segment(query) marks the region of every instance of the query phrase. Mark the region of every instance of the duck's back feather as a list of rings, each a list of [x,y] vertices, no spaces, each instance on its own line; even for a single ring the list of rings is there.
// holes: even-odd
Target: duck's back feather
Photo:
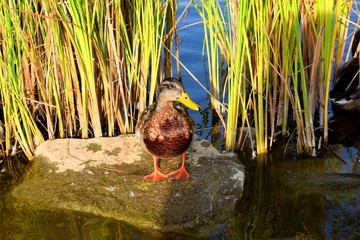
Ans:
[[[359,83],[360,79],[359,70],[359,58],[355,58],[350,61],[346,62],[342,68],[340,70],[335,84],[333,88],[330,92],[330,97],[333,101],[337,101],[341,99],[355,99],[359,98]]]

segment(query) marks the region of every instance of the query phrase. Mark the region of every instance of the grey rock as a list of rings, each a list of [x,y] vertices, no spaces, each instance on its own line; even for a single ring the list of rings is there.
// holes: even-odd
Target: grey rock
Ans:
[[[208,235],[216,225],[224,222],[232,216],[237,202],[242,196],[244,180],[244,167],[238,161],[233,153],[220,153],[206,140],[196,137],[193,142],[187,156],[187,168],[191,176],[189,181],[182,180],[178,181],[169,179],[156,183],[141,180],[143,176],[153,171],[153,162],[151,157],[141,149],[138,139],[133,135],[122,135],[113,138],[73,139],[61,139],[46,141],[37,148],[34,159],[26,174],[22,183],[13,189],[12,196],[19,205],[27,205],[30,209],[55,211],[57,210],[76,211],[121,221],[141,229],[149,229],[164,232],[174,232],[185,233],[189,230],[197,233],[199,237]],[[165,174],[180,167],[181,158],[160,161],[160,166]]]

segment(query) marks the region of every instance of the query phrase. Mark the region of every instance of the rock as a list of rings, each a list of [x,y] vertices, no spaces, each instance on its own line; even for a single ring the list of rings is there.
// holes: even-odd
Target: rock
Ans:
[[[138,139],[133,135],[123,135],[113,138],[73,139],[60,139],[43,142],[36,150],[34,159],[26,174],[22,183],[13,189],[12,195],[18,205],[26,205],[33,210],[48,210],[53,211],[60,210],[75,211],[92,214],[121,221],[141,229],[149,229],[164,232],[185,233],[190,230],[200,236],[207,236],[211,232],[215,225],[223,223],[233,215],[236,202],[241,198],[244,180],[244,167],[237,160],[234,154],[230,153],[221,154],[206,140],[196,137],[187,156],[187,168],[192,177],[187,181],[183,180],[177,181],[170,179],[156,183],[141,180],[143,176],[153,171],[153,162],[151,157],[141,149]],[[181,159],[174,159],[160,161],[161,169],[166,173],[176,169],[180,166]]]

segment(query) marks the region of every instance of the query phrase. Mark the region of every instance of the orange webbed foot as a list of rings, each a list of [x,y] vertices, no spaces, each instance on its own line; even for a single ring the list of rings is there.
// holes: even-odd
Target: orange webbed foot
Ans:
[[[187,181],[190,177],[190,175],[185,168],[186,167],[183,167],[179,168],[179,169],[172,172],[166,175],[167,177],[176,179],[177,180],[181,180],[179,179],[185,178]]]
[[[162,173],[163,172],[157,171],[155,170],[154,172],[150,174],[143,177],[143,180],[150,180],[154,182],[158,182],[166,179],[167,177],[168,176]]]
[[[167,175],[163,174],[160,169],[158,165],[158,163],[159,159],[155,156],[151,156],[153,157],[154,167],[154,172],[150,174],[143,177],[143,180],[150,180],[154,182],[158,182],[166,179],[167,177]]]
[[[180,178],[185,178],[187,181],[190,177],[190,175],[187,171],[185,167],[185,163],[186,153],[185,151],[183,154],[182,152],[182,163],[180,168],[168,174],[167,173],[167,177],[173,178],[177,180],[182,179]]]

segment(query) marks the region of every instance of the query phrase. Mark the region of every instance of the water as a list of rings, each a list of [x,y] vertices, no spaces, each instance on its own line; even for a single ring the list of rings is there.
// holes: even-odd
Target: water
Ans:
[[[360,233],[360,133],[360,116],[345,116],[342,120],[331,122],[329,149],[316,158],[301,158],[292,154],[296,147],[292,142],[278,146],[271,154],[259,156],[258,161],[252,160],[247,152],[239,153],[238,158],[246,167],[246,178],[244,194],[239,203],[233,218],[214,229],[214,235],[209,239],[360,239]],[[21,180],[22,172],[18,171],[14,175],[0,174],[0,212],[1,216],[0,233],[0,239],[161,239],[189,239],[189,237],[172,234],[166,234],[150,231],[143,232],[116,221],[72,212],[36,212],[27,210],[25,206],[18,206],[14,208],[10,193],[13,186]],[[180,50],[182,63],[206,86],[206,75],[202,55],[202,24],[179,30],[181,41]],[[211,114],[208,110],[209,101],[206,94],[183,68],[182,77],[184,84],[190,95],[204,110],[200,112],[190,111],[197,124],[197,129],[203,129],[211,125]],[[180,27],[200,20],[194,8],[190,8],[186,18],[180,21]],[[197,133],[211,140],[210,132],[205,130]],[[12,161],[19,165],[11,169],[24,169],[20,161]],[[180,8],[185,6],[180,1]]]

